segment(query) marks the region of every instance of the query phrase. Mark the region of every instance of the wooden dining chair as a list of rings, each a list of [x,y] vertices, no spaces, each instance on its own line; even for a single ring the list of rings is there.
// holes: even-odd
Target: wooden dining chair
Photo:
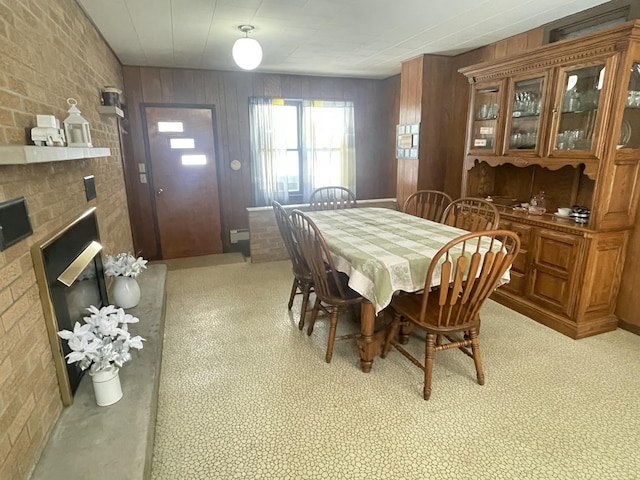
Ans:
[[[295,209],[291,214],[291,221],[295,238],[301,247],[304,257],[312,275],[315,291],[316,299],[312,316],[306,334],[311,335],[319,310],[324,312],[330,317],[330,325],[327,348],[325,358],[326,362],[330,363],[332,357],[334,342],[338,339],[354,338],[358,334],[353,334],[336,337],[336,331],[339,314],[342,310],[362,302],[363,298],[356,292],[349,288],[346,281],[348,277],[336,270],[328,246],[320,231],[313,221],[302,212]]]
[[[516,233],[504,230],[467,233],[449,242],[438,251],[430,262],[423,292],[398,296],[392,298],[393,321],[387,335],[381,356],[385,358],[392,346],[424,371],[423,397],[426,401],[430,398],[434,353],[448,349],[459,349],[474,360],[478,384],[483,385],[485,381],[478,340],[478,329],[480,321],[479,311],[486,298],[498,287],[502,276],[512,264],[520,249],[520,240]],[[422,363],[394,340],[399,327],[406,324],[411,324],[426,331],[425,354]],[[432,290],[431,285],[441,285]]]
[[[479,198],[464,197],[459,199],[452,201],[443,212],[441,223],[472,232],[484,231],[498,228],[500,219],[500,215],[494,204]]]
[[[301,331],[304,327],[305,319],[310,293],[314,290],[311,272],[305,260],[300,247],[294,237],[293,230],[289,216],[286,211],[279,202],[273,201],[273,208],[277,224],[288,255],[291,261],[294,278],[292,286],[288,305],[288,309],[291,310],[293,305],[294,299],[297,294],[302,294],[302,300],[300,316],[298,327]]]
[[[356,198],[354,193],[348,188],[339,186],[328,186],[318,188],[313,191],[310,196],[310,210],[314,211],[323,210],[331,210],[351,208],[356,207]]]
[[[435,190],[420,190],[410,195],[403,204],[402,211],[409,214],[429,220],[440,222],[445,208],[452,202],[452,198],[447,194],[443,192]]]

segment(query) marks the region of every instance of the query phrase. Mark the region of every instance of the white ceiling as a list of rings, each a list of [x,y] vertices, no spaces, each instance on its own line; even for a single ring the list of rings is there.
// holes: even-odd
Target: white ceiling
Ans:
[[[377,78],[385,78],[400,72],[401,62],[422,54],[458,54],[531,29],[566,16],[606,2],[599,0],[107,0],[78,0],[123,64],[225,70],[239,70],[232,60],[231,51],[234,41],[244,35],[236,29],[239,24],[252,24],[256,29],[249,35],[259,41],[263,49],[263,61],[256,71],[282,73]]]

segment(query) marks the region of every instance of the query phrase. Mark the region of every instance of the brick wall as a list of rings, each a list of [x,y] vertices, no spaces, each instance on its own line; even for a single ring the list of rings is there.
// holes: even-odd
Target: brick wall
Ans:
[[[19,166],[0,166],[0,202],[21,196],[25,196],[34,234],[0,253],[0,479],[25,479],[29,477],[51,429],[62,409],[62,405],[30,254],[30,246],[67,223],[91,206],[96,206],[101,237],[106,253],[132,250],[116,119],[100,116],[97,111],[100,89],[107,85],[122,86],[121,66],[74,0],[0,0],[0,144],[27,144],[27,130],[35,126],[35,114],[52,114],[62,121],[67,115],[67,97],[76,98],[83,117],[89,121],[94,146],[111,148],[112,157]],[[87,203],[82,178],[87,175],[95,175],[98,198]]]
[[[272,207],[247,207],[250,237],[251,263],[257,263],[284,260],[288,258],[287,253],[278,228]],[[389,198],[387,199],[378,199],[360,200],[356,203],[358,207],[377,207],[397,209],[397,203],[395,198]],[[295,209],[306,211],[308,210],[308,205],[289,205],[284,207],[288,214]]]

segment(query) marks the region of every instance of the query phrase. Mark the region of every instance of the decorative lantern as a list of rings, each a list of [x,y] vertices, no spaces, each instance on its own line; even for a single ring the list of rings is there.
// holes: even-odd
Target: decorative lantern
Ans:
[[[67,102],[70,106],[68,112],[70,115],[63,121],[68,147],[92,147],[90,130],[88,121],[81,116],[78,108],[76,107],[77,101],[70,97]]]

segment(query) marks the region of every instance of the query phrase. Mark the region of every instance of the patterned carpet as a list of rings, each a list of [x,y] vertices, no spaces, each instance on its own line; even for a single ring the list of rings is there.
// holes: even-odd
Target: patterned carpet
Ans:
[[[487,385],[477,386],[472,360],[455,350],[436,354],[431,400],[422,400],[422,372],[395,350],[385,359],[376,358],[371,374],[361,373],[353,340],[337,341],[331,365],[324,362],[327,322],[319,320],[311,338],[296,328],[300,296],[291,315],[285,308],[292,279],[288,262],[260,264],[236,263],[169,271],[164,350],[152,479],[464,479],[631,479],[640,476],[640,400],[640,337],[622,330],[575,341],[495,303],[488,301],[483,310],[481,344]],[[357,325],[346,317],[340,320],[343,330],[357,329]],[[418,337],[411,337],[410,348],[423,349]]]

